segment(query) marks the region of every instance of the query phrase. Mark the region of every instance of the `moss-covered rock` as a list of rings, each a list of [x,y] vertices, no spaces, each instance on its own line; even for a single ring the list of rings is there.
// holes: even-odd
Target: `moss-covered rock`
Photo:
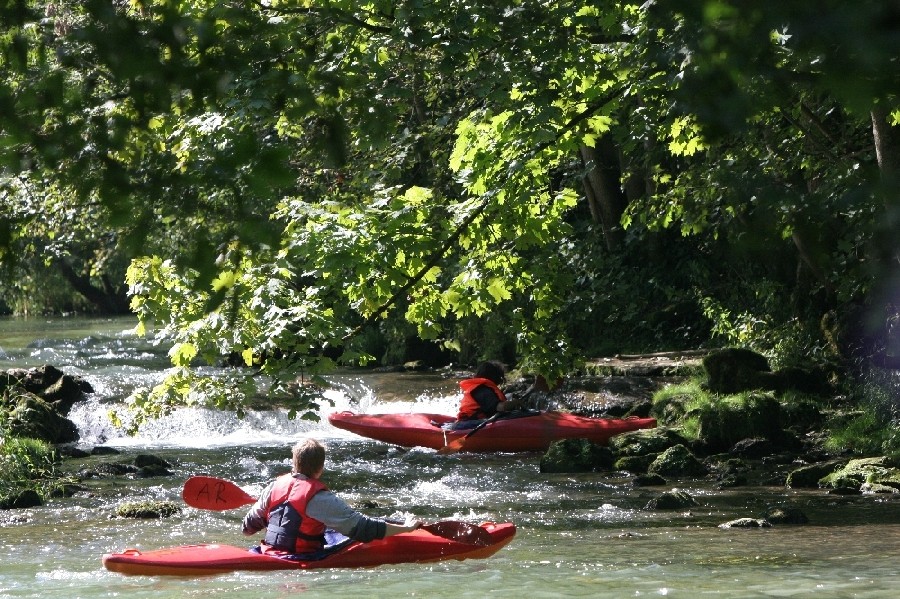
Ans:
[[[668,449],[654,459],[647,469],[648,474],[657,474],[663,476],[702,476],[708,473],[706,466],[701,462],[694,455],[688,448],[683,445],[677,445]]]
[[[78,441],[78,433],[77,428],[73,422],[60,415],[52,405],[40,397],[27,391],[17,390],[7,396],[4,407],[0,412],[0,418],[4,419],[7,432],[10,436],[38,439],[56,444]]]
[[[686,439],[676,431],[665,427],[658,427],[650,429],[641,429],[617,435],[610,439],[609,446],[617,457],[650,455],[651,454],[658,454],[675,445],[688,443]]]
[[[540,460],[540,472],[545,473],[590,472],[607,470],[613,467],[613,452],[607,447],[601,446],[584,439],[563,439],[552,443]]]
[[[698,502],[687,492],[678,489],[674,489],[664,493],[648,502],[644,509],[649,510],[653,510],[657,509],[661,510],[682,509],[697,506]]]
[[[834,489],[844,488],[851,489],[859,489],[864,484],[887,484],[882,481],[895,481],[900,479],[900,470],[885,465],[887,460],[884,456],[850,460],[847,464],[823,477],[819,482],[819,486]]]
[[[819,481],[824,477],[830,474],[843,465],[843,461],[828,461],[799,467],[788,474],[785,482],[786,486],[793,488],[815,488],[819,486]]]
[[[889,472],[883,474],[872,480],[866,480],[871,484],[876,484],[888,486],[900,490],[900,469],[892,466]]]
[[[656,458],[657,454],[647,454],[649,455],[626,456],[615,460],[613,467],[616,470],[634,473],[645,473],[650,465]]]
[[[85,394],[94,392],[89,382],[79,377],[66,374],[52,365],[44,365],[39,367],[24,369],[11,369],[0,373],[0,394],[7,390],[12,394],[23,392],[37,395],[52,405],[55,410],[62,416],[66,416],[74,404],[84,399]]]
[[[116,515],[120,517],[129,518],[147,519],[166,518],[174,515],[180,513],[181,508],[177,503],[166,501],[159,501],[147,500],[149,501],[122,503],[116,510]]]
[[[731,447],[730,452],[731,454],[749,459],[758,459],[773,453],[774,445],[769,439],[756,437],[757,438],[749,438],[740,440]]]
[[[771,393],[751,392],[745,394],[735,395],[718,398],[697,408],[695,414],[698,421],[698,438],[712,451],[726,451],[740,441],[750,438],[764,438],[775,442],[783,438],[781,425],[781,405]]]

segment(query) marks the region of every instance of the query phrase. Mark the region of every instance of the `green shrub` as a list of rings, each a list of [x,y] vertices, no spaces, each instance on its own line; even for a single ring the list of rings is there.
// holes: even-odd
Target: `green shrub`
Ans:
[[[58,457],[52,445],[41,440],[13,437],[0,437],[0,506],[15,505],[25,492],[36,497],[47,497],[52,484],[51,480],[55,473]]]
[[[26,483],[51,478],[55,474],[58,458],[54,447],[47,442],[35,439],[12,437],[4,437],[0,443],[0,480],[11,483]]]
[[[850,393],[851,404],[858,406],[858,410],[849,414],[845,413],[832,417],[826,447],[835,451],[848,450],[859,455],[886,455],[900,462],[900,380],[889,371],[873,368],[865,372]]]

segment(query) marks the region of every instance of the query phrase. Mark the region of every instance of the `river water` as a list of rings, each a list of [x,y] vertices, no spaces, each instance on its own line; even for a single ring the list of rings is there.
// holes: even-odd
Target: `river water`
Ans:
[[[896,597],[900,588],[900,502],[892,496],[832,497],[819,490],[792,490],[777,486],[717,490],[711,481],[670,481],[694,495],[701,505],[688,511],[652,511],[643,507],[664,489],[634,488],[625,474],[541,475],[538,454],[437,455],[433,450],[398,448],[352,435],[323,423],[291,421],[278,413],[253,413],[243,420],[210,410],[185,410],[144,427],[134,438],[121,435],[105,416],[135,386],[157,381],[167,363],[166,351],[131,336],[132,320],[56,320],[0,320],[0,369],[50,364],[90,380],[97,393],[72,413],[86,446],[102,444],[120,449],[122,461],[149,451],[171,462],[174,476],[145,479],[115,478],[92,483],[92,491],[31,509],[0,512],[0,598],[201,597],[512,597],[534,599],[545,597]],[[400,516],[411,513],[425,520],[513,521],[519,529],[513,542],[490,559],[386,566],[368,569],[237,573],[195,578],[122,576],[102,569],[101,554],[132,547],[144,550],[200,542],[216,542],[247,546],[253,542],[239,533],[242,510],[217,513],[185,508],[177,516],[156,521],[115,518],[118,504],[150,498],[180,502],[181,485],[191,475],[208,474],[232,480],[256,494],[269,479],[289,469],[289,446],[310,435],[327,444],[326,483],[350,503],[376,505],[362,510],[373,516]],[[331,377],[337,389],[329,394],[335,405],[323,408],[323,417],[332,410],[454,412],[455,380],[436,375],[342,373]],[[810,524],[754,529],[721,529],[718,524],[742,516],[758,517],[774,504],[790,504],[805,511]]]

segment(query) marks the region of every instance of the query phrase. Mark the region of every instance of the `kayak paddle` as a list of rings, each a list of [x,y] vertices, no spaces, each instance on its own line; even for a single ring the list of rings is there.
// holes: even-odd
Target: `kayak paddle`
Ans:
[[[255,503],[256,499],[232,482],[224,479],[206,476],[194,476],[187,480],[182,490],[182,497],[186,504],[194,508],[221,511],[228,510]],[[494,542],[490,534],[482,527],[466,522],[447,520],[421,526],[421,528],[434,535],[461,543],[479,546],[488,546]]]
[[[467,434],[452,441],[437,451],[438,454],[445,454],[456,453],[464,449],[467,439],[489,424],[499,419],[506,412],[496,412],[495,414],[479,423],[479,424],[470,430]]]
[[[535,410],[519,409],[503,412],[497,411],[491,416],[481,422],[462,437],[456,439],[437,451],[438,454],[445,454],[456,453],[464,449],[467,439],[489,424],[503,418],[516,418],[537,415],[541,412]],[[535,384],[532,384],[516,401],[522,401],[528,397],[535,389]]]

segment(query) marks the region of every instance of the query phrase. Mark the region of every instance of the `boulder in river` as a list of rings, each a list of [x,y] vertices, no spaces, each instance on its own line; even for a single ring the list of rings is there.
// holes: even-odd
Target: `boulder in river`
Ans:
[[[7,396],[0,407],[0,416],[5,422],[5,428],[11,436],[36,439],[55,444],[67,443],[77,441],[79,437],[77,428],[73,422],[61,415],[47,402],[37,395],[26,391],[20,390]]]
[[[614,461],[612,451],[608,448],[584,439],[562,439],[552,443],[540,460],[540,473],[593,472],[611,469]]]
[[[66,417],[74,404],[84,399],[86,393],[94,392],[89,383],[79,377],[69,376],[50,364],[28,369],[11,369],[0,373],[0,420],[4,421],[10,435],[38,439],[57,444],[70,443],[78,440],[77,427]]]
[[[819,486],[834,489],[861,489],[864,484],[882,484],[900,489],[900,469],[891,466],[887,457],[876,457],[850,460],[842,467],[822,477],[818,484]]]
[[[648,467],[647,472],[651,474],[657,474],[663,476],[701,476],[707,474],[708,471],[705,465],[697,459],[691,451],[683,445],[677,445],[668,449],[658,456]]]
[[[677,489],[672,489],[649,501],[646,505],[644,509],[651,510],[657,509],[662,510],[680,509],[697,506],[698,502],[687,492]]]

